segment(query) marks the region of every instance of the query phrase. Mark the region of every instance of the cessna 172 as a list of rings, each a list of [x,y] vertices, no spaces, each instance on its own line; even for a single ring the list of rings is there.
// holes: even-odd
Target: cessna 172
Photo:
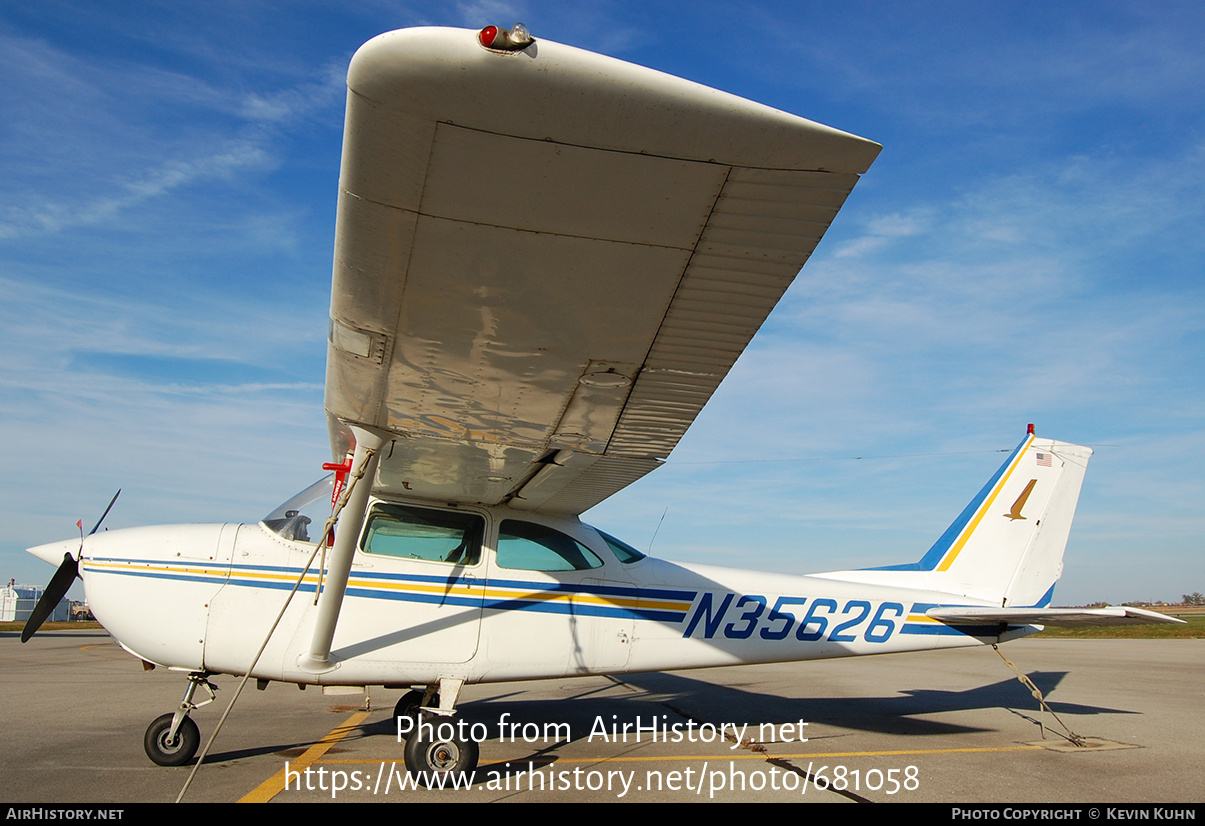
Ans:
[[[93,612],[125,650],[144,661],[190,674],[182,706],[154,721],[143,739],[149,757],[164,766],[187,763],[199,747],[193,697],[214,673],[326,686],[418,687],[399,701],[398,715],[453,715],[463,684],[823,658],[989,644],[1033,633],[1043,624],[1162,621],[1165,617],[1129,608],[1077,611],[1048,609],[1090,450],[1029,433],[920,561],[886,568],[790,577],[661,561],[579,521],[577,515],[655,469],[667,457],[810,255],[880,146],[869,141],[678,78],[543,40],[518,25],[509,30],[410,29],[385,34],[362,46],[351,62],[334,260],[325,401],[336,471],[254,525],[185,525],[112,531],[30,550],[60,568],[45,598],[52,607],[78,574]],[[411,771],[470,771],[478,759],[476,742],[421,734],[409,737],[404,755]],[[34,612],[24,638],[45,619]]]

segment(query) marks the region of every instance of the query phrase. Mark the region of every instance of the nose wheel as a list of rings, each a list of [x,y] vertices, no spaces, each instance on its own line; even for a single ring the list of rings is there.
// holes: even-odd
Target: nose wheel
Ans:
[[[144,749],[149,758],[159,766],[179,766],[187,764],[195,755],[200,745],[200,732],[195,722],[188,717],[183,718],[173,737],[171,733],[174,713],[167,713],[154,720],[147,729],[144,738]]]
[[[196,724],[189,716],[192,711],[210,703],[215,699],[216,686],[209,682],[205,673],[189,674],[189,683],[180,706],[175,712],[165,714],[155,719],[146,730],[144,737],[144,749],[148,757],[156,764],[162,766],[180,766],[189,763],[196,754],[200,744],[200,733]],[[209,699],[194,704],[193,699],[198,686],[205,688],[209,695]]]

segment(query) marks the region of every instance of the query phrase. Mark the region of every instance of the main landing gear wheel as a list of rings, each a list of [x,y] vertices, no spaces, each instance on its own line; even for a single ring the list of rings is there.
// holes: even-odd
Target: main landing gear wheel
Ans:
[[[416,731],[420,720],[420,710],[423,705],[424,692],[420,690],[411,690],[400,698],[394,708],[394,717],[406,717],[412,720],[412,724],[408,729],[403,722],[400,731],[400,735],[404,740],[408,740],[412,733]],[[435,693],[430,702],[430,707],[438,707],[440,700],[439,694]]]
[[[144,749],[149,758],[155,763],[161,766],[179,766],[187,764],[195,755],[200,744],[200,734],[196,723],[187,716],[182,720],[175,738],[168,739],[174,714],[168,713],[155,719],[148,728],[144,736]]]
[[[421,783],[429,788],[433,785],[443,788],[447,786],[435,779],[435,775],[448,775],[449,785],[459,785],[459,775],[471,774],[476,769],[479,757],[479,744],[471,738],[464,739],[454,736],[448,739],[436,738],[432,740],[427,732],[425,737],[416,734],[407,740],[404,753],[407,770]],[[432,724],[437,734],[440,729],[437,722]]]

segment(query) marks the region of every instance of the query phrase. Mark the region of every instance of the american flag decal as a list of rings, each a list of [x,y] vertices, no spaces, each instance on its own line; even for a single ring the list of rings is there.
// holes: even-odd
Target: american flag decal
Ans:
[[[1039,452],[1035,454],[1037,466],[1050,468],[1052,465],[1052,461],[1051,454]]]

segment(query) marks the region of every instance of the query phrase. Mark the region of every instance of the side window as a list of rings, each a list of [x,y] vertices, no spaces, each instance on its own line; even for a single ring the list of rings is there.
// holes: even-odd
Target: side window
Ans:
[[[481,516],[382,503],[374,505],[368,520],[368,525],[361,540],[361,550],[370,554],[464,565],[475,565],[479,561],[484,522]]]
[[[503,568],[548,572],[586,570],[602,567],[603,563],[601,559],[578,541],[563,533],[542,525],[514,520],[504,520],[500,527],[497,551],[498,565]]]

